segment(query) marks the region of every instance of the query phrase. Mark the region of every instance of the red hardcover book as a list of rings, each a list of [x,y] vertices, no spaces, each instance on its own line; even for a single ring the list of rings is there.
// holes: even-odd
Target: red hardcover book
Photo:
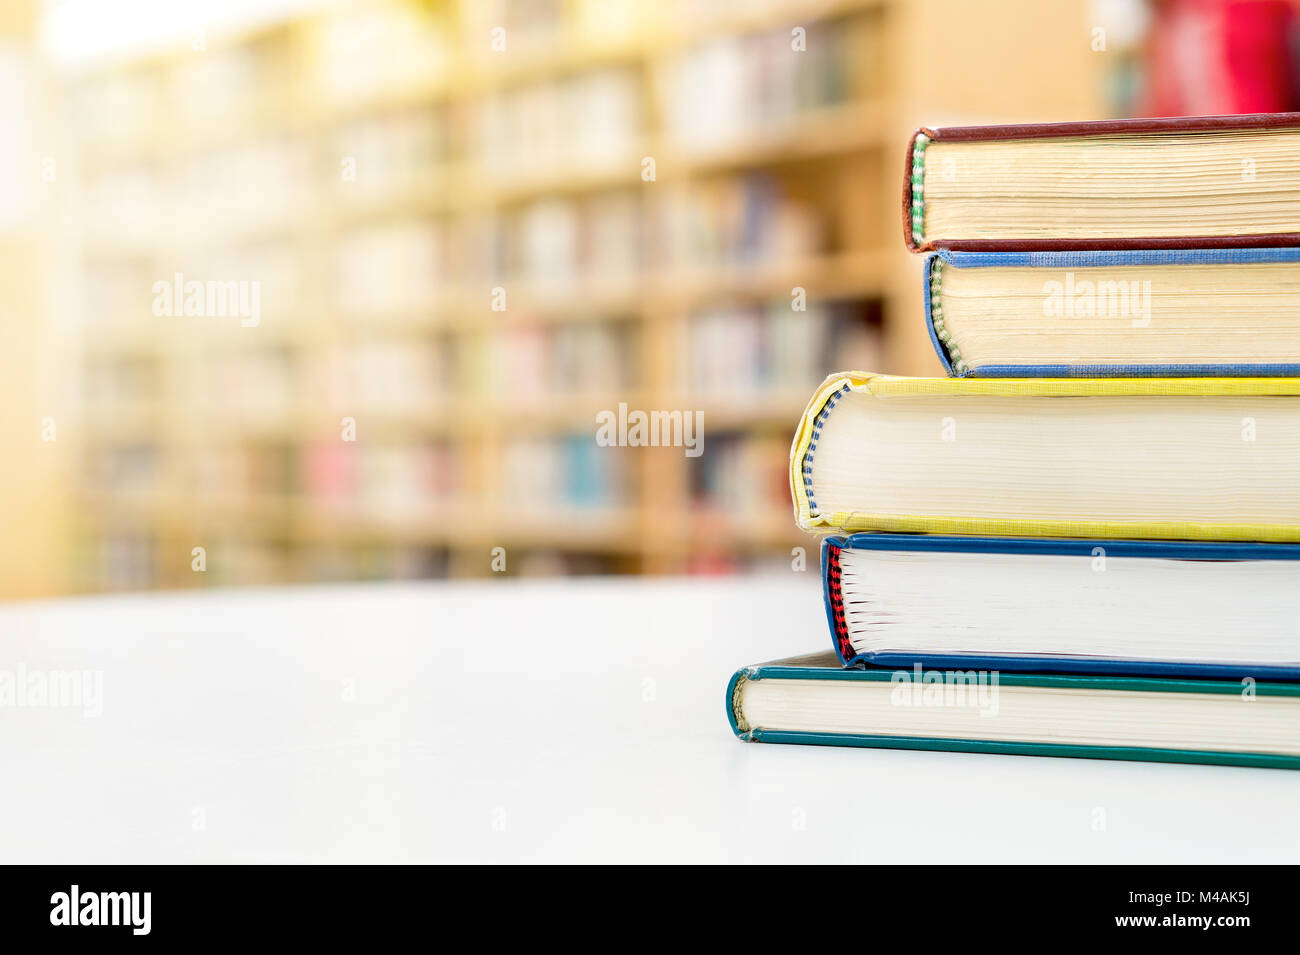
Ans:
[[[911,250],[1015,251],[1258,247],[1300,245],[1300,112],[1245,115],[917,129],[908,145],[902,207],[905,240]]]

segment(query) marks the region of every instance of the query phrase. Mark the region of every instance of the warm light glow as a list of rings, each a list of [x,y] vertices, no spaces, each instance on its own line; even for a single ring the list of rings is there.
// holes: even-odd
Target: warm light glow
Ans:
[[[273,22],[323,5],[323,0],[201,0],[197,2],[176,2],[172,0],[119,0],[110,4],[96,0],[47,0],[41,26],[41,40],[45,53],[58,63],[68,65],[108,58],[130,56],[192,42],[220,33]]]

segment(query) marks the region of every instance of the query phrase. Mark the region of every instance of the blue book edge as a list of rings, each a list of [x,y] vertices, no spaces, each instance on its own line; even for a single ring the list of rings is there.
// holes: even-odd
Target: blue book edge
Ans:
[[[844,668],[907,669],[917,665],[936,669],[995,669],[1001,671],[1029,673],[1102,674],[1211,679],[1300,681],[1300,666],[1215,664],[1211,663],[1051,655],[935,654],[911,654],[900,652],[857,653],[839,637],[832,574],[832,551],[855,549],[1057,555],[1091,557],[1100,549],[1109,557],[1148,557],[1170,559],[1221,561],[1258,560],[1300,560],[1300,545],[1245,542],[1202,542],[1052,538],[968,537],[942,535],[868,533],[824,538],[821,545],[821,569],[823,602],[834,651]]]
[[[926,255],[923,270],[923,310],[927,331],[937,356],[949,377],[1001,378],[1006,377],[1102,378],[1121,377],[1300,377],[1300,363],[1245,363],[1096,365],[1026,364],[985,365],[959,374],[954,370],[951,353],[939,339],[934,326],[932,292],[933,269],[936,258],[951,268],[1088,268],[1123,266],[1300,263],[1300,247],[1192,250],[992,252],[956,252],[943,250]]]

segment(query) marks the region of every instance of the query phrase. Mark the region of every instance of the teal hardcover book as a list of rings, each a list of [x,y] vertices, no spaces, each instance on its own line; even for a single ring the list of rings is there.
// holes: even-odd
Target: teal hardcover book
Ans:
[[[1200,680],[1066,674],[1001,673],[995,670],[843,669],[834,653],[826,652],[743,668],[733,675],[726,689],[726,709],[734,733],[744,741],[1195,763],[1300,769],[1300,685],[1242,680]]]

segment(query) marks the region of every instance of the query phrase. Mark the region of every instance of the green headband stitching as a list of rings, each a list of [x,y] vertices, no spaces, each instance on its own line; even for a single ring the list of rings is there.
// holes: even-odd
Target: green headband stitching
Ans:
[[[919,132],[915,138],[912,154],[912,165],[910,182],[911,198],[911,215],[913,243],[920,244],[924,241],[924,181],[925,175],[924,152],[930,141],[929,137]]]

